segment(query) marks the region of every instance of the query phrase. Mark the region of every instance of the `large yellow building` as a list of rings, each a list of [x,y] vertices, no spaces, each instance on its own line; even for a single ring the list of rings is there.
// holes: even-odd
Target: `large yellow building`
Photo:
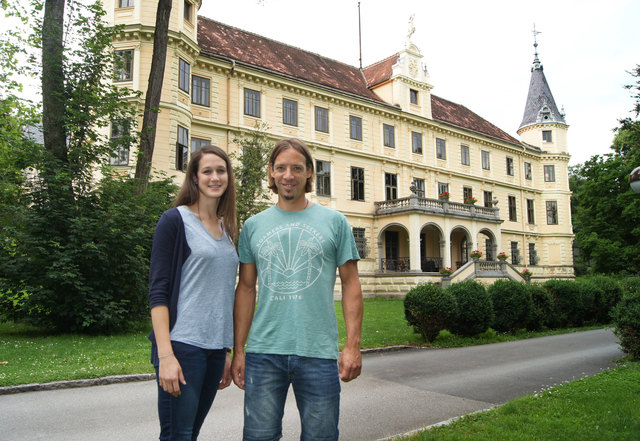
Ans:
[[[208,142],[233,152],[239,147],[231,140],[254,129],[257,123],[266,123],[272,141],[291,136],[302,139],[313,149],[318,178],[311,199],[346,214],[363,258],[359,266],[365,294],[401,294],[418,282],[441,280],[438,270],[446,266],[458,271],[457,280],[472,277],[495,278],[505,275],[517,278],[520,271],[528,267],[535,280],[573,276],[572,233],[568,179],[567,125],[554,100],[536,54],[531,72],[531,82],[523,119],[516,139],[463,106],[434,95],[420,50],[409,38],[401,51],[371,66],[360,69],[196,15],[201,0],[174,0],[169,29],[169,44],[153,163],[153,167],[167,172],[181,182],[190,151]],[[125,64],[117,79],[121,85],[145,92],[150,69],[157,0],[106,0],[109,21],[126,26],[113,46]],[[135,152],[122,151],[112,162],[119,167],[134,167]],[[494,263],[499,252],[508,254],[507,266]],[[470,258],[473,249],[484,253],[480,263]],[[111,133],[116,137],[120,126],[114,123]]]

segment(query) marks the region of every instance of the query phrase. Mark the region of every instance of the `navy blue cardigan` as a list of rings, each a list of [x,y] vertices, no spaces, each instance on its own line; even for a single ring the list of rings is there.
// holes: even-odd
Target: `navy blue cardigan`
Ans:
[[[191,253],[187,242],[183,220],[177,208],[173,208],[164,212],[158,222],[154,233],[150,264],[149,289],[149,305],[150,309],[156,306],[169,306],[170,330],[174,326],[177,316],[177,308],[182,270],[182,266]],[[151,363],[158,364],[157,347],[153,330],[148,337],[152,343]]]

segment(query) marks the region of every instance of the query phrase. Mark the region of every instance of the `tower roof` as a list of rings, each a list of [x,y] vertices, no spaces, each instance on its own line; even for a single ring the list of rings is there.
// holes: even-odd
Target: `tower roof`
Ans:
[[[564,113],[559,111],[556,104],[543,71],[543,67],[538,57],[537,48],[537,42],[533,44],[536,49],[535,56],[531,72],[531,78],[524,114],[519,129],[529,125],[541,123],[557,123],[566,124]]]

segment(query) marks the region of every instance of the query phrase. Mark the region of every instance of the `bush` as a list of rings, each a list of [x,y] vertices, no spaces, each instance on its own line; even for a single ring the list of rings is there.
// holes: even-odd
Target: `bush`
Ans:
[[[625,296],[636,292],[640,292],[640,277],[626,277],[618,281],[621,287],[623,292],[623,296]]]
[[[467,337],[476,335],[487,331],[491,325],[493,318],[493,306],[484,286],[477,282],[473,281],[465,281],[467,282],[454,283],[444,290],[456,299],[457,307],[456,315],[449,329],[452,333]]]
[[[582,324],[584,317],[584,304],[580,288],[576,282],[564,280],[549,280],[542,285],[550,294],[552,300],[554,312],[550,326],[554,328],[563,328],[571,326],[578,326]]]
[[[550,294],[542,285],[535,283],[528,283],[523,285],[525,292],[528,292],[532,302],[532,309],[530,318],[526,325],[527,330],[532,331],[537,331],[541,330],[545,327],[552,327],[552,323],[555,323],[553,304]]]
[[[602,293],[602,289],[596,284],[587,279],[574,282],[577,286],[579,296],[581,303],[581,307],[578,312],[579,317],[575,325],[578,326],[597,323],[598,312],[598,308],[596,303],[597,299],[601,297]]]
[[[594,303],[595,316],[594,318],[597,323],[607,324],[611,322],[611,315],[613,310],[621,299],[623,294],[623,290],[621,284],[613,278],[605,276],[593,276],[585,280],[596,285],[599,289],[596,295]],[[638,286],[640,289],[640,284]]]
[[[493,304],[494,318],[492,326],[493,329],[500,332],[514,332],[525,327],[529,323],[533,307],[531,293],[525,289],[525,284],[509,280],[504,280],[500,279],[493,283],[487,290]]]
[[[619,339],[622,350],[629,354],[636,359],[640,359],[640,289],[631,294],[624,296],[613,311],[613,322],[615,327],[614,332]]]
[[[414,332],[421,334],[426,341],[431,342],[437,337],[440,331],[448,327],[451,318],[455,317],[456,311],[456,299],[450,294],[445,292],[439,285],[431,284],[420,284],[408,292],[404,299],[405,317],[409,326],[413,326]]]
[[[10,249],[6,246],[0,250],[0,316],[22,321],[61,332],[108,332],[124,328],[148,316],[148,276],[150,252],[155,225],[162,212],[170,206],[170,198],[176,187],[168,180],[152,182],[144,193],[138,194],[137,181],[108,174],[93,189],[77,196],[71,205],[62,205],[66,211],[54,211],[54,206],[45,198],[30,206],[18,207],[18,225],[1,225],[2,231],[12,244]]]

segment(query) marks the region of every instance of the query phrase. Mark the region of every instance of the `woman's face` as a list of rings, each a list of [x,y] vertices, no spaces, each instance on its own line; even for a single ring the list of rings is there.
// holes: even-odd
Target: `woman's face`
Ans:
[[[228,172],[226,162],[220,157],[211,153],[205,153],[200,160],[196,183],[199,189],[200,197],[213,198],[221,198],[226,190],[228,185]]]

